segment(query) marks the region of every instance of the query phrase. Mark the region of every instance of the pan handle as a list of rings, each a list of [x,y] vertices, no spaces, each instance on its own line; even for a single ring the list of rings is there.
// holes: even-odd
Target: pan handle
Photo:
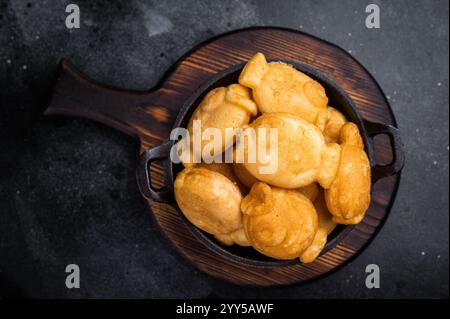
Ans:
[[[159,202],[168,203],[172,202],[173,198],[172,191],[165,186],[160,189],[155,189],[152,185],[151,179],[151,175],[149,171],[149,166],[154,160],[168,158],[169,156],[172,144],[169,140],[166,142],[153,148],[149,149],[142,154],[139,159],[137,170],[137,179],[138,185],[142,195],[147,199]]]
[[[401,171],[403,167],[405,158],[404,157],[403,144],[401,139],[399,130],[393,126],[372,122],[367,120],[363,120],[369,136],[372,140],[373,145],[373,138],[380,134],[385,134],[389,137],[392,150],[393,158],[392,163],[385,165],[380,165],[376,164],[373,168],[372,184],[380,179],[386,177],[396,174]]]

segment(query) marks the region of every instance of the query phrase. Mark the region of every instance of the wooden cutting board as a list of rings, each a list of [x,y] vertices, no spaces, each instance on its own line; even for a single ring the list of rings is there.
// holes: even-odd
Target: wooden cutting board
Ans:
[[[263,52],[268,59],[282,59],[304,64],[316,69],[338,84],[352,99],[363,118],[375,122],[396,126],[395,119],[384,94],[374,79],[363,66],[344,50],[328,42],[298,31],[279,28],[262,27],[239,30],[218,36],[199,45],[182,57],[166,74],[157,87],[147,92],[135,92],[109,87],[90,80],[78,71],[67,61],[63,60],[54,96],[45,114],[77,116],[97,121],[139,138],[141,152],[160,144],[167,138],[180,108],[193,92],[212,76],[232,66],[248,60],[257,52]],[[324,275],[339,268],[364,249],[379,231],[388,215],[396,193],[400,178],[399,174],[379,180],[374,186],[371,205],[364,220],[360,224],[353,226],[341,242],[310,264],[299,264],[282,267],[268,268],[239,264],[212,251],[199,242],[183,222],[175,209],[166,204],[148,202],[149,208],[161,230],[177,251],[201,270],[215,277],[238,284],[262,286],[280,285],[304,282]],[[391,146],[385,139],[375,143],[375,159],[388,163],[391,156]],[[164,183],[162,166],[152,165],[153,183],[161,187]]]

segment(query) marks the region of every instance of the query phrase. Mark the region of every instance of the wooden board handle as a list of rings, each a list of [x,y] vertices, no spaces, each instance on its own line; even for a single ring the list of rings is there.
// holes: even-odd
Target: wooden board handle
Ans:
[[[157,104],[161,93],[157,90],[145,92],[126,90],[113,87],[101,84],[89,78],[74,67],[72,63],[67,60],[62,59],[60,63],[60,71],[51,101],[49,106],[44,113],[47,115],[61,115],[74,116],[92,120],[102,123],[130,135],[136,136],[147,142],[155,139],[154,133],[147,132],[148,128],[152,128],[153,132],[162,132],[166,130],[168,126],[167,121],[161,121],[160,111],[165,108]],[[158,138],[150,144],[155,144],[159,142]]]

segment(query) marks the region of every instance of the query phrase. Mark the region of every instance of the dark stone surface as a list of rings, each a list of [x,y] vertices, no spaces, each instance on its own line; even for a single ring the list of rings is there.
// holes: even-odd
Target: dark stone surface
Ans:
[[[359,1],[167,1],[140,2],[136,1],[70,1],[80,5],[82,24],[79,30],[70,31],[64,26],[66,1],[0,1],[0,296],[69,297],[287,297],[297,298],[449,297],[449,195],[448,158],[449,154],[448,43],[448,1],[377,1],[381,10],[381,29],[367,29],[364,25],[366,3]],[[403,135],[407,160],[397,198],[388,221],[372,244],[353,262],[330,276],[304,285],[265,289],[241,288],[208,277],[181,258],[161,236],[148,212],[135,184],[136,142],[106,127],[82,120],[41,117],[50,96],[58,60],[67,56],[82,70],[98,81],[130,89],[146,90],[155,84],[174,61],[194,45],[222,32],[253,25],[275,25],[299,29],[330,41],[350,51],[377,79],[390,101]],[[381,289],[365,289],[365,265],[375,263],[381,267]],[[65,265],[75,263],[81,266],[81,288],[69,290],[65,286]]]

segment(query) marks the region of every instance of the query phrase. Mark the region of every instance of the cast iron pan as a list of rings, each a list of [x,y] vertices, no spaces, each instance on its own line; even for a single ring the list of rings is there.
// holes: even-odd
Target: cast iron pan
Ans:
[[[94,120],[135,136],[140,140],[140,156],[137,173],[138,184],[143,195],[149,202],[150,208],[161,230],[182,254],[202,270],[216,277],[236,283],[267,286],[303,282],[323,275],[339,267],[362,250],[376,234],[387,217],[396,192],[404,159],[400,138],[391,109],[376,82],[364,68],[343,50],[327,42],[297,31],[278,28],[251,28],[236,31],[219,36],[198,46],[183,57],[174,65],[157,87],[147,92],[134,92],[110,87],[94,82],[83,75],[64,59],[61,63],[61,71],[52,100],[45,114],[54,115],[73,115]],[[371,205],[364,220],[359,225],[338,227],[330,236],[327,245],[319,258],[312,264],[302,264],[298,260],[280,261],[266,257],[249,248],[224,246],[186,220],[176,204],[173,194],[173,183],[177,173],[182,169],[181,165],[175,165],[168,158],[170,149],[175,141],[168,140],[170,130],[175,127],[186,127],[190,116],[206,93],[213,88],[235,83],[245,62],[256,52],[263,52],[268,59],[285,61],[320,82],[325,87],[331,105],[343,112],[349,120],[357,124],[362,134],[366,151],[371,162],[373,186]],[[374,137],[380,134],[388,136],[390,142],[375,142]],[[385,166],[377,164],[378,160],[391,162]],[[162,160],[162,164],[155,164],[154,160]]]

